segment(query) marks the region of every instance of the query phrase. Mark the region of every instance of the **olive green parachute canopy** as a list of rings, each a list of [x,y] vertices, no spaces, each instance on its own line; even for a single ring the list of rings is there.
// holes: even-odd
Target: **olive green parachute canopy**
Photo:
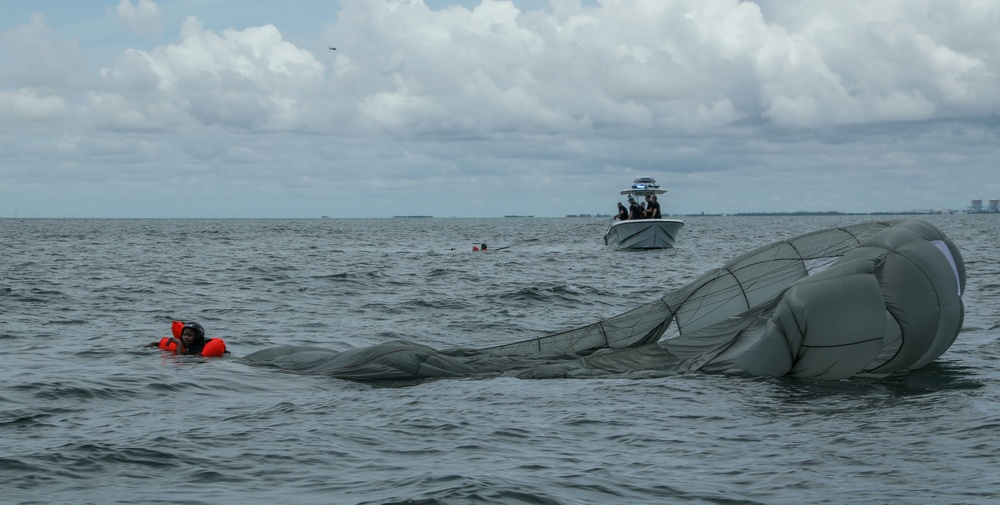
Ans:
[[[245,358],[253,363],[355,380],[386,380],[503,374],[527,378],[572,377],[647,377],[696,372],[784,376],[820,379],[843,379],[858,375],[882,375],[919,368],[936,359],[951,346],[963,325],[965,268],[957,247],[935,226],[917,219],[867,223],[818,231],[758,248],[700,276],[693,282],[641,307],[585,326],[532,339],[480,349],[437,350],[406,342],[395,342],[339,353],[324,349],[287,346],[257,352]]]

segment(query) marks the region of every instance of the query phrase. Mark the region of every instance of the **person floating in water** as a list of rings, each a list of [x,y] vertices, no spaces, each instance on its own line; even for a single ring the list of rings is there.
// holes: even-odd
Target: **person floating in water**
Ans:
[[[205,357],[218,357],[228,353],[224,341],[219,338],[205,339],[205,330],[199,323],[189,322],[173,321],[172,326],[173,337],[164,337],[157,341],[147,344],[147,347],[155,347],[178,355],[199,355]]]
[[[488,250],[487,248],[487,244],[486,243],[482,243],[479,247],[475,246],[473,246],[473,251],[482,251],[484,252]]]

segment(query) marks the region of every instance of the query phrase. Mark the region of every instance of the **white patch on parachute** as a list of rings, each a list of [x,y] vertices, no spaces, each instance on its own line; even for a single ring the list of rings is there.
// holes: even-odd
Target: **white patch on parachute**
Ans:
[[[955,276],[956,284],[958,291],[958,297],[962,296],[960,279],[956,262],[950,250],[945,242],[941,240],[930,241],[930,243],[937,247],[947,259]]]

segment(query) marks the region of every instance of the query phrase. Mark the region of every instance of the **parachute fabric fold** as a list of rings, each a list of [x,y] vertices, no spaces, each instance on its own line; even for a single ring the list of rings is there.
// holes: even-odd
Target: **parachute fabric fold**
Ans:
[[[923,221],[902,220],[866,223],[817,231],[757,248],[734,259],[661,298],[663,305],[652,303],[616,317],[587,326],[523,342],[485,349],[481,352],[522,352],[532,349],[554,348],[583,355],[602,349],[600,356],[569,363],[543,365],[546,372],[520,372],[531,376],[570,375],[566,367],[575,366],[611,373],[632,371],[631,365],[672,372],[741,372],[750,374],[836,380],[860,374],[883,374],[922,367],[946,351],[961,330],[965,271],[958,249],[939,229]],[[638,353],[622,350],[654,342],[666,351],[659,363],[650,363],[646,351],[641,359],[625,359]],[[676,323],[675,334],[664,335],[672,321]]]
[[[861,373],[880,374],[918,368],[938,357],[951,345],[961,329],[963,309],[960,295],[964,287],[964,265],[956,247],[936,227],[922,221],[898,221],[883,223],[872,223],[813,233],[765,247],[736,259],[722,269],[737,274],[748,271],[746,260],[754,267],[771,255],[787,263],[784,272],[763,272],[760,277],[744,277],[740,283],[751,287],[760,283],[775,288],[784,285],[773,307],[756,314],[737,315],[727,311],[725,317],[764,318],[767,323],[754,325],[734,338],[729,347],[700,369],[707,372],[740,370],[755,375],[783,375],[821,379],[844,379]],[[796,251],[806,275],[789,257],[787,245]],[[717,328],[710,325],[701,331],[711,333]]]
[[[284,346],[262,350],[245,357],[248,362],[291,370],[328,375],[336,378],[365,381],[384,380],[408,380],[417,378],[470,376],[475,371],[459,360],[441,353],[429,347],[402,341],[394,341],[379,345],[340,352],[318,347]]]
[[[586,354],[596,349],[637,347],[656,340],[661,336],[671,321],[671,312],[661,299],[621,314],[589,325],[528,340],[484,348],[479,351],[496,356],[515,355],[537,352],[549,352],[553,351],[580,354]]]
[[[587,325],[534,338],[477,349],[438,350],[402,341],[339,353],[317,348],[285,347],[261,351],[245,358],[253,363],[356,380],[389,380],[505,374],[527,378],[620,376],[649,377],[692,372],[727,373],[837,380],[861,374],[880,375],[920,368],[943,354],[956,339],[964,319],[965,267],[957,247],[936,226],[917,220],[871,222],[817,231],[755,249],[705,273],[692,282],[636,309]]]

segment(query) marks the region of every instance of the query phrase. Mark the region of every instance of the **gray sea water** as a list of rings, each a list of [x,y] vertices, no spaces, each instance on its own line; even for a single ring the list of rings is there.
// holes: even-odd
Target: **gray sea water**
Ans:
[[[604,218],[213,220],[0,220],[0,500],[10,503],[596,504],[680,503],[983,504],[1000,500],[1000,215],[920,215],[940,228],[960,247],[968,270],[965,329],[949,351],[924,369],[888,378],[825,382],[696,374],[656,379],[447,379],[388,387],[248,366],[239,357],[280,344],[309,344],[344,350],[401,338],[434,347],[477,346],[532,337],[610,317],[658,297],[747,250],[808,231],[878,219],[870,216],[776,217],[690,217],[674,250],[623,252],[603,247]],[[172,319],[195,320],[226,341],[232,356],[210,360],[166,355],[142,346],[168,334]],[[497,251],[473,254],[472,245],[484,242]]]

